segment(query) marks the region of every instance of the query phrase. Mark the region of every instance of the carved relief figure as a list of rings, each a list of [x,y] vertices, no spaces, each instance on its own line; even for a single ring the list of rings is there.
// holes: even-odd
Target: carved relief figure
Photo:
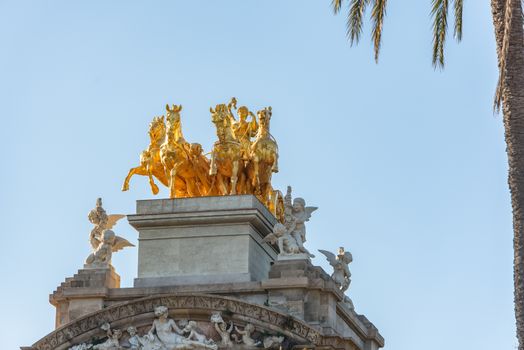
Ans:
[[[220,313],[214,313],[211,317],[211,321],[214,325],[215,329],[221,338],[220,346],[225,347],[230,347],[234,345],[231,339],[231,334],[233,330],[234,326],[233,327],[233,322],[230,322],[230,326],[228,327],[225,321],[221,317]]]
[[[318,250],[323,254],[324,254],[332,267],[333,267],[334,271],[331,276],[340,290],[344,292],[348,289],[351,282],[351,274],[349,268],[349,264],[353,261],[351,252],[346,252],[343,247],[340,247],[337,255],[325,250]]]
[[[235,326],[235,329],[237,333],[241,335],[241,339],[238,339],[238,337],[234,337],[238,343],[242,343],[247,346],[257,346],[261,344],[261,342],[256,340],[251,337],[252,333],[255,331],[255,327],[250,323],[248,323],[244,328],[244,330],[240,330],[239,328]]]
[[[184,333],[189,333],[189,334],[186,339],[194,340],[198,341],[198,342],[210,345],[212,345],[215,343],[211,340],[206,338],[206,336],[200,333],[198,329],[197,323],[194,321],[188,321],[188,322],[184,329],[183,330]]]
[[[122,335],[122,331],[120,330],[111,330],[110,326],[107,322],[101,326],[102,329],[106,331],[108,339],[103,343],[99,344],[93,346],[93,350],[119,350],[121,349],[119,340]]]
[[[263,348],[266,349],[280,349],[282,344],[284,340],[284,336],[269,336],[264,338],[263,343]]]
[[[153,177],[154,175],[164,186],[168,186],[168,182],[165,171],[161,162],[160,155],[160,147],[164,141],[166,132],[165,127],[164,116],[159,117],[154,117],[149,126],[149,131],[150,143],[147,149],[142,152],[140,156],[140,162],[139,166],[130,169],[122,187],[122,191],[127,191],[129,188],[129,182],[132,176],[136,174],[144,176],[148,176],[152,193],[156,195],[159,191],[158,187],[155,183]]]
[[[137,333],[135,326],[131,326],[127,328],[128,335],[130,336],[128,340],[131,349],[146,350],[164,350],[165,348],[156,336],[151,336],[147,335],[141,338]]]
[[[169,350],[180,350],[203,349],[217,350],[217,344],[208,344],[193,340],[188,339],[183,336],[183,330],[179,328],[175,321],[172,319],[168,318],[168,308],[164,306],[159,306],[155,308],[155,316],[157,317],[154,321],[152,326],[147,335],[152,339],[156,333],[156,335],[165,347]]]

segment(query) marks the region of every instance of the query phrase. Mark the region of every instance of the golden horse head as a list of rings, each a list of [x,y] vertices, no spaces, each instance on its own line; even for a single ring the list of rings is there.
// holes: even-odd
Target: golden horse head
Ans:
[[[264,109],[258,111],[257,113],[259,118],[260,126],[265,128],[269,126],[269,124],[272,114],[272,108],[270,105],[269,107],[265,107]]]
[[[150,122],[149,127],[149,134],[151,141],[163,141],[163,140],[165,136],[166,129],[164,120],[164,116],[159,116],[161,117],[154,117],[152,121]]]
[[[180,113],[182,109],[182,105],[172,105],[171,109],[167,103],[166,105],[166,120],[168,124],[174,126],[180,123]]]

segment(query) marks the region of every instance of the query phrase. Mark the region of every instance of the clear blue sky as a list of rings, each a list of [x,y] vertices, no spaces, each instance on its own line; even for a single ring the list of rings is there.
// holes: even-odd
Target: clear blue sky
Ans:
[[[133,213],[136,199],[152,198],[145,178],[133,178],[130,192],[119,192],[128,169],[138,163],[139,152],[147,146],[147,125],[153,116],[162,114],[166,103],[183,104],[183,130],[188,141],[201,143],[207,151],[215,139],[208,108],[233,96],[253,109],[273,106],[272,131],[280,146],[280,170],[273,183],[282,190],[288,184],[311,205],[319,206],[308,228],[308,248],[334,250],[343,245],[354,254],[350,295],[358,312],[366,315],[386,338],[386,350],[510,349],[515,347],[512,286],[512,228],[505,148],[501,118],[493,115],[491,108],[497,74],[493,32],[488,1],[465,1],[464,41],[459,46],[450,38],[446,46],[447,66],[442,73],[431,68],[430,0],[389,1],[380,65],[374,64],[368,32],[359,47],[350,48],[345,38],[345,17],[331,15],[330,0],[314,1],[32,1],[0,1],[0,90],[2,170],[0,174],[0,205],[2,245],[2,275],[0,328],[4,329],[3,349],[29,345],[54,329],[54,309],[48,302],[48,294],[80,268],[89,252],[87,214],[101,195],[108,213]],[[136,273],[137,249],[128,249],[115,255],[113,262],[125,286],[131,286]],[[116,226],[116,232],[136,243],[137,233],[124,221]],[[320,254],[313,262],[330,270]]]

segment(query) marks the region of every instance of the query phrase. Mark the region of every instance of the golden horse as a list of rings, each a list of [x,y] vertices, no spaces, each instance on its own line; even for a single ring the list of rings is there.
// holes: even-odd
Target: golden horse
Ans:
[[[170,190],[170,198],[183,197],[194,197],[206,195],[210,192],[211,184],[208,174],[210,166],[208,160],[202,153],[202,148],[200,144],[196,143],[190,144],[185,141],[182,132],[180,114],[182,106],[173,105],[171,109],[166,105],[167,116],[166,117],[166,138],[160,149],[160,157],[168,182],[168,186]]]
[[[278,172],[278,145],[272,136],[269,131],[270,121],[272,113],[271,106],[257,112],[259,121],[258,131],[255,139],[250,148],[250,160],[248,166],[249,179],[254,190],[254,194],[278,217],[280,213],[283,203],[282,196],[280,191],[273,191],[271,184],[272,173]]]
[[[132,176],[136,174],[137,175],[148,176],[151,189],[155,195],[160,191],[154,181],[153,176],[157,178],[163,185],[167,186],[168,182],[160,157],[160,146],[164,140],[166,131],[164,121],[164,116],[161,117],[154,117],[149,126],[149,130],[150,144],[147,149],[142,152],[140,156],[140,165],[130,169],[122,187],[122,191],[126,191],[129,190],[129,183]]]
[[[214,110],[210,107],[210,111],[212,116],[212,122],[215,124],[218,140],[214,145],[211,154],[211,163],[209,175],[214,176],[214,181],[218,194],[223,195],[233,195],[237,193],[237,185],[239,177],[242,173],[241,168],[242,159],[241,144],[234,137],[231,126],[230,112],[225,104],[217,104]]]

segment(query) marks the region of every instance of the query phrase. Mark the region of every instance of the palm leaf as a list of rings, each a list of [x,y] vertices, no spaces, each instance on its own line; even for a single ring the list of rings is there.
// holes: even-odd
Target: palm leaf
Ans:
[[[370,0],[350,0],[349,10],[347,20],[347,36],[350,41],[351,45],[355,44],[359,42],[362,31],[363,16],[366,8]]]
[[[381,44],[382,31],[384,18],[386,13],[387,0],[375,0],[373,6],[371,16],[373,22],[372,37],[374,47],[375,61],[378,62],[379,53]]]
[[[433,16],[433,48],[432,63],[434,67],[444,68],[444,48],[446,36],[447,26],[448,4],[448,0],[432,0],[431,16]]]
[[[333,9],[334,13],[334,14],[338,14],[341,8],[342,4],[342,0],[332,0],[331,5]]]
[[[462,26],[463,14],[463,0],[454,0],[454,14],[455,18],[454,33],[454,37],[458,40],[456,41],[461,41],[462,37],[462,32],[463,24]]]

